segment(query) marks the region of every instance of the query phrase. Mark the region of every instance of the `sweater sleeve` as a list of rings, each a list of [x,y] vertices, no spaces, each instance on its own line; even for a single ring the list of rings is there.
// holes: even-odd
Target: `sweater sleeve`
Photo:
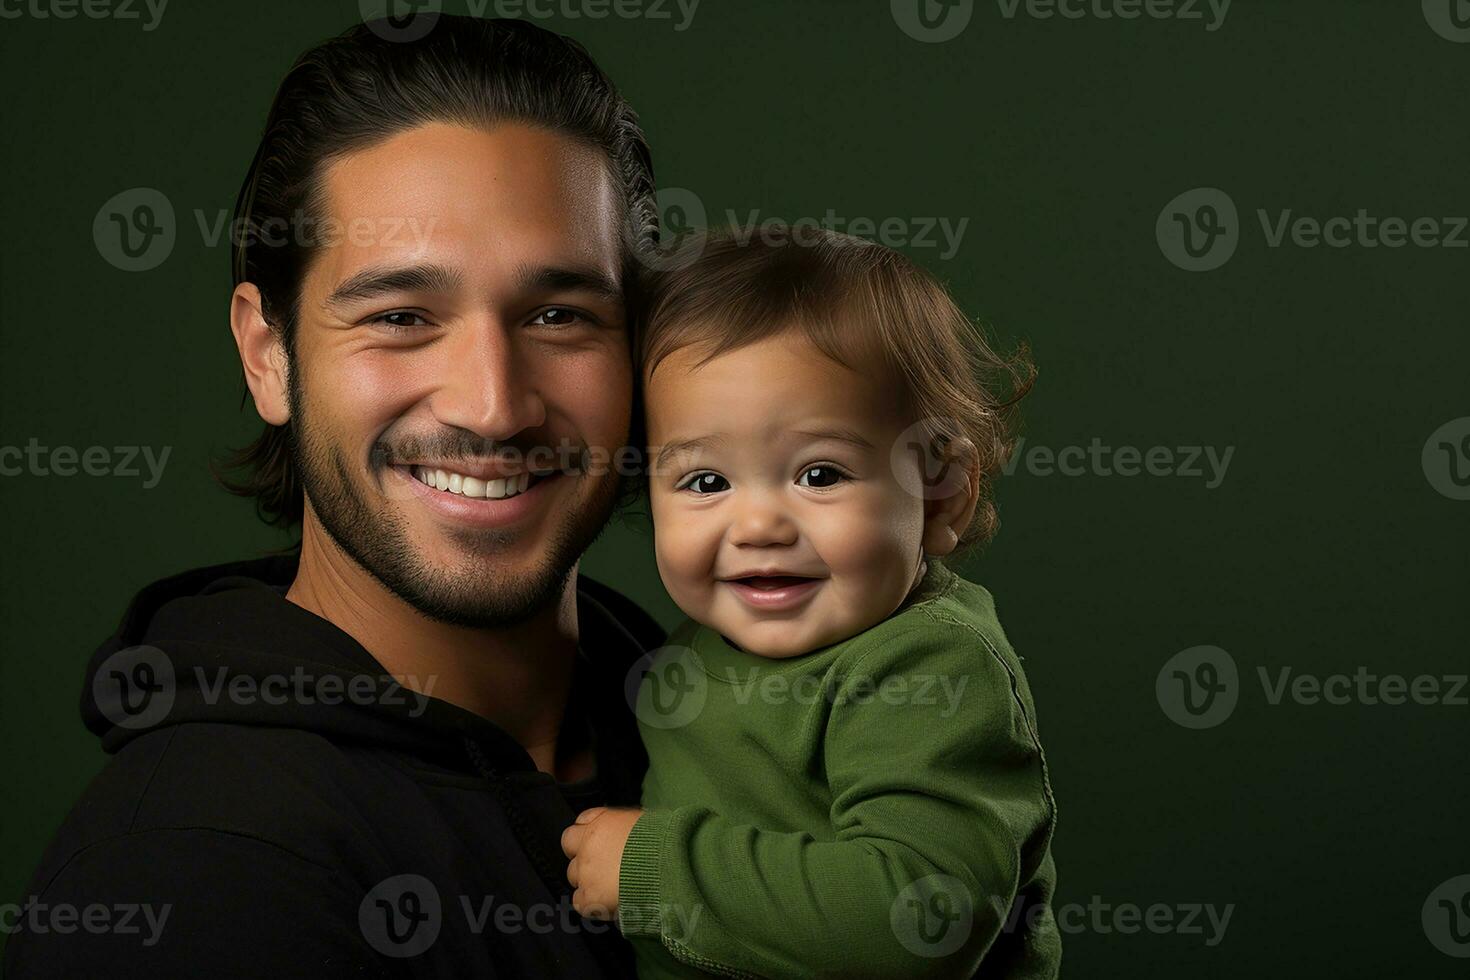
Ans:
[[[645,813],[629,836],[620,868],[620,921],[627,936],[655,936],[679,960],[722,975],[772,977],[970,977],[1007,921],[1019,888],[1036,869],[1032,837],[1050,825],[1051,807],[1039,746],[1017,671],[992,640],[968,624],[932,618],[899,635],[882,637],[844,668],[828,717],[823,757],[832,799],[830,841],[802,832],[770,832],[695,806]]]

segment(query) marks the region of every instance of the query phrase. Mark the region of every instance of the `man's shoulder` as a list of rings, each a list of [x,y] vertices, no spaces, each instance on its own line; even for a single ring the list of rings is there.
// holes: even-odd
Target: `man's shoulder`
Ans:
[[[206,968],[217,975],[302,976],[312,964],[333,964],[341,975],[378,975],[375,960],[342,910],[356,908],[362,887],[354,871],[364,863],[334,860],[325,848],[341,840],[346,811],[328,819],[325,811],[341,803],[329,782],[308,795],[290,790],[290,782],[308,778],[314,750],[309,732],[285,739],[279,730],[220,724],[184,724],[139,736],[110,759],[65,819],[22,896],[4,962],[7,977],[186,975]],[[77,920],[82,911],[99,921]]]
[[[134,846],[156,846],[174,838],[214,835],[224,843],[251,841],[311,864],[339,867],[343,851],[367,829],[352,826],[353,803],[372,777],[361,754],[312,732],[296,729],[221,723],[185,723],[142,734],[113,755],[83,793],[55,836],[43,863],[57,872],[85,850],[110,849],[127,840]]]

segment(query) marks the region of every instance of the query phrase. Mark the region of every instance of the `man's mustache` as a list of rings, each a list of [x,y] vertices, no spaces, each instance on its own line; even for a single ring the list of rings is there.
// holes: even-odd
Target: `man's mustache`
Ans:
[[[381,439],[374,443],[370,452],[370,462],[374,469],[425,462],[481,461],[499,466],[518,468],[524,464],[537,470],[554,470],[562,472],[580,472],[585,470],[590,447],[583,442],[563,437],[555,442],[543,440],[530,440],[510,442],[484,439],[471,433],[446,433],[442,436]]]

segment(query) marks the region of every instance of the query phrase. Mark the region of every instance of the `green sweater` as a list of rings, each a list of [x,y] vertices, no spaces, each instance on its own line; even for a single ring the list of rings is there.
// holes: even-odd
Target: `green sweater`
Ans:
[[[682,977],[931,977],[1050,978],[1058,975],[1061,941],[1049,906],[1056,876],[1050,849],[1056,814],[1027,679],[996,618],[991,594],[932,560],[920,586],[894,615],[864,633],[794,658],[772,660],[741,651],[711,629],[686,620],[657,655],[637,692],[640,730],[651,760],[641,801],[646,809],[628,838],[620,866],[619,925],[635,946],[641,980]]]

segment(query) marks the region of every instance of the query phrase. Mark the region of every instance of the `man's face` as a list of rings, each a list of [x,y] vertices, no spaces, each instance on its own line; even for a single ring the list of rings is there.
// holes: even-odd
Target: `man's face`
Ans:
[[[301,290],[291,383],[292,419],[308,510],[344,551],[399,596],[433,619],[477,627],[514,622],[560,598],[567,575],[610,517],[620,478],[610,465],[577,472],[582,449],[615,450],[628,440],[633,380],[621,296],[618,198],[598,151],[546,130],[511,123],[485,130],[430,123],[339,159],[325,169],[319,235],[335,239],[316,253]]]

